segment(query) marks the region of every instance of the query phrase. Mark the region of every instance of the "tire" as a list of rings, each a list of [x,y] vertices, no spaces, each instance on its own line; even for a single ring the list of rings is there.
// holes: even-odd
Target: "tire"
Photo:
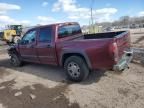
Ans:
[[[80,82],[84,80],[88,77],[89,73],[89,70],[87,65],[84,60],[80,57],[76,56],[72,56],[67,59],[66,60],[64,63],[64,68],[66,72],[66,74],[69,80],[76,82]]]
[[[12,66],[17,67],[18,67],[22,66],[22,62],[18,56],[19,55],[14,54],[12,56],[11,54],[10,62]]]

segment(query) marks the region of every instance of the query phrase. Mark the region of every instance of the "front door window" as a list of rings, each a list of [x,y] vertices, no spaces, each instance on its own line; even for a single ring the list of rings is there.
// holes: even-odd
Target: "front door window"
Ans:
[[[36,32],[37,31],[34,30],[30,31],[27,33],[26,34],[22,39],[22,42],[21,43],[25,45],[35,42],[36,38]]]

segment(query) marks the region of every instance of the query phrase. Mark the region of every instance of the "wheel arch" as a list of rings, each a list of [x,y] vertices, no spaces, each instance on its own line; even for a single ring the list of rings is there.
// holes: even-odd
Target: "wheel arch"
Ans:
[[[60,60],[60,65],[63,66],[64,66],[64,63],[66,59],[72,56],[78,56],[82,58],[86,63],[89,69],[92,69],[92,67],[89,59],[87,55],[83,52],[74,52],[70,51],[72,52],[64,52],[61,57]]]
[[[20,56],[20,55],[16,49],[16,48],[12,46],[12,48],[11,46],[8,50],[8,54],[11,56],[13,54],[18,55],[16,56]]]

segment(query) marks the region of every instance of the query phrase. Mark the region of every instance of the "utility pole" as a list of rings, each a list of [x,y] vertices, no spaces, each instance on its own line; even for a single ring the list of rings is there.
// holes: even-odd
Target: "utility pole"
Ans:
[[[91,21],[89,22],[91,22],[90,26],[90,30],[91,28],[93,33],[94,30],[94,26],[93,15],[93,8],[94,0],[91,1],[90,11],[91,15],[90,19]]]
[[[93,25],[93,10],[91,6],[91,25]]]

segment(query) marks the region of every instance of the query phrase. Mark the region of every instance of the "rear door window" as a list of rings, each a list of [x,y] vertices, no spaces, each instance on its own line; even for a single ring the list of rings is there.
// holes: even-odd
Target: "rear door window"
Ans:
[[[51,42],[52,38],[52,27],[42,27],[44,28],[40,28],[39,35],[39,41],[42,42]]]

